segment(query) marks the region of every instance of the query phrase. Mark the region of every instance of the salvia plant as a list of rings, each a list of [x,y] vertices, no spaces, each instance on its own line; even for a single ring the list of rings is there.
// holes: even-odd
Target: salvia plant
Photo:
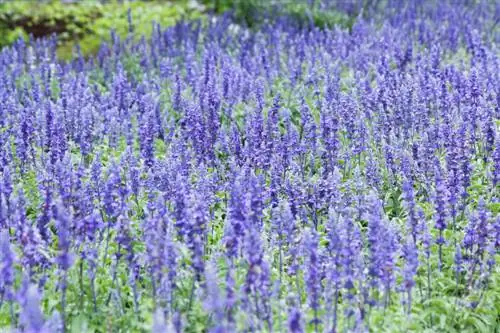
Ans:
[[[386,1],[359,14],[351,27],[317,27],[280,17],[252,29],[236,24],[229,14],[198,21],[182,21],[166,29],[154,23],[151,37],[134,36],[134,12],[128,12],[129,38],[121,39],[115,32],[93,57],[84,58],[77,50],[71,62],[56,59],[56,38],[20,40],[0,52],[0,329],[15,332],[410,332],[493,332],[500,327],[500,213],[499,6],[493,1],[461,1],[417,2]]]

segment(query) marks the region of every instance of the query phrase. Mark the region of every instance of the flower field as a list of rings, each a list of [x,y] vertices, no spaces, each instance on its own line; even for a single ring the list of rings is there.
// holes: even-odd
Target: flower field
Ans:
[[[129,12],[128,33],[124,38],[111,31],[110,42],[103,42],[96,54],[87,57],[76,51],[70,61],[56,57],[57,38],[21,39],[0,51],[0,331],[12,332],[398,332],[494,332],[500,329],[500,65],[498,45],[500,6],[492,0],[467,5],[461,1],[423,2],[388,1],[354,17],[352,26],[317,27],[280,17],[252,28],[239,24],[228,14],[181,21],[167,28],[153,23],[150,36],[136,36],[133,11]]]

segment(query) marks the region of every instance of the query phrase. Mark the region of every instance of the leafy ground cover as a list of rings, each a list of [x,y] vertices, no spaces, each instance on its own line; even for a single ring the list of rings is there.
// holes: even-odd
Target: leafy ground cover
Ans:
[[[60,58],[67,60],[71,58],[77,45],[84,56],[88,56],[96,53],[103,41],[110,41],[110,30],[123,38],[127,35],[129,27],[128,21],[132,11],[134,15],[134,37],[138,39],[144,36],[151,36],[154,21],[164,26],[170,26],[180,19],[195,19],[201,17],[206,9],[202,4],[195,1],[182,0],[173,2],[167,1],[102,1],[93,0],[89,1],[12,1],[0,3],[0,46],[10,45],[21,36],[26,40],[32,35],[32,38],[49,37],[54,33],[58,38],[57,53]]]
[[[226,14],[203,21],[181,21],[170,27],[151,25],[151,38],[137,38],[133,11],[123,36],[116,32],[89,58],[77,53],[67,62],[56,57],[56,39],[19,40],[0,51],[0,281],[0,327],[12,332],[369,332],[494,332],[500,325],[500,219],[499,184],[500,168],[498,27],[496,21],[498,6],[489,1],[466,6],[456,2],[418,3],[387,2],[370,10],[370,15],[358,15],[352,26],[316,27],[281,18],[248,29]]]

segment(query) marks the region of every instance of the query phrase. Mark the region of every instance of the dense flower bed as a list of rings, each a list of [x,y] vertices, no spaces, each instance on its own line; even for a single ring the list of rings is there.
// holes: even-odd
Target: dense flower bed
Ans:
[[[499,325],[500,283],[499,265],[500,231],[499,174],[500,168],[498,27],[495,22],[499,8],[492,1],[473,7],[444,4],[401,9],[397,14],[376,15],[371,21],[359,16],[351,30],[296,27],[287,20],[250,32],[224,16],[209,22],[181,22],[167,30],[155,25],[150,40],[119,39],[116,35],[95,57],[63,63],[55,58],[55,40],[20,41],[0,53],[0,327],[27,332],[84,331],[225,332],[464,331],[491,332]]]

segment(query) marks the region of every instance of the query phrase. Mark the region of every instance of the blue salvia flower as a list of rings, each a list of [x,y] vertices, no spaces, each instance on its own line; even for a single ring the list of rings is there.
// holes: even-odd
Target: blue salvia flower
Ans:
[[[45,151],[50,151],[51,148],[50,145],[53,141],[52,139],[54,114],[53,113],[53,106],[51,102],[47,102],[45,105],[45,134],[43,139],[44,147]]]
[[[156,131],[155,130],[155,116],[153,110],[150,110],[148,104],[148,110],[143,113],[142,117],[141,126],[139,132],[139,139],[141,150],[142,157],[144,158],[145,164],[149,167],[153,166],[154,160],[154,143]]]
[[[485,250],[488,240],[490,232],[489,224],[490,214],[486,207],[484,199],[480,198],[477,209],[478,215],[478,223],[476,232],[477,238],[476,240],[478,248],[477,249],[478,253],[482,254]]]
[[[72,222],[71,217],[63,206],[60,203],[53,206],[53,214],[57,230],[58,242],[58,248],[59,252],[55,260],[62,272],[59,283],[59,287],[61,291],[62,323],[64,328],[66,325],[66,303],[67,281],[67,274],[74,261],[74,255],[70,252],[71,242],[71,236]]]
[[[10,202],[14,187],[13,187],[11,171],[9,167],[8,168],[8,163],[3,164],[5,165],[2,169],[3,173],[2,176],[3,180],[2,184],[3,183],[1,188],[4,195],[5,200],[9,208],[13,206]],[[10,213],[11,209],[9,209]]]
[[[438,262],[438,266],[441,271],[442,268],[442,247],[445,243],[443,232],[447,227],[447,223],[448,211],[446,203],[447,203],[448,193],[442,177],[442,173],[441,168],[438,161],[436,162],[435,173],[435,187],[434,204],[436,213],[435,214],[435,227],[439,233],[435,243],[439,246]]]
[[[304,247],[306,253],[304,269],[306,273],[305,279],[309,304],[310,308],[313,310],[314,316],[311,322],[314,326],[316,332],[318,331],[318,327],[321,323],[318,314],[320,307],[322,289],[321,286],[321,268],[320,255],[318,252],[318,235],[314,230],[306,231],[306,237]]]
[[[368,216],[368,240],[370,251],[369,273],[373,280],[372,285],[376,287],[379,283],[385,288],[385,292],[389,293],[392,286],[394,284],[396,264],[396,253],[398,246],[396,236],[392,225],[383,216],[383,209],[382,204],[378,198],[372,193],[369,199],[370,206]]]
[[[175,79],[175,92],[173,100],[172,105],[175,111],[180,112],[180,110],[182,103],[182,94],[181,96],[182,90],[182,82],[179,74],[177,73],[176,72]]]
[[[279,265],[280,283],[281,283],[283,268],[283,250],[284,244],[289,243],[290,245],[289,239],[293,237],[294,220],[290,210],[289,204],[285,201],[283,201],[273,210],[272,223],[272,227],[275,234],[275,241],[278,246]],[[284,237],[288,235],[287,239]]]
[[[213,314],[214,326],[210,330],[210,332],[225,332],[224,317],[224,305],[225,301],[223,297],[220,293],[217,277],[217,271],[214,262],[208,262],[205,272],[206,282],[206,291],[207,295],[204,303],[205,307],[209,313]]]
[[[154,313],[153,318],[153,324],[151,329],[151,333],[160,333],[169,332],[169,327],[168,327],[164,317],[163,311],[161,309],[157,309]]]
[[[370,253],[369,264],[369,273],[371,277],[372,284],[375,288],[380,282],[382,265],[382,250],[383,252],[382,244],[385,240],[383,237],[384,230],[383,229],[382,205],[376,196],[372,193],[369,198],[371,207],[367,217],[368,225],[367,239],[368,241]]]
[[[44,328],[47,332],[60,333],[64,332],[64,328],[62,320],[60,315],[58,311],[56,310],[55,310],[52,315],[45,323]]]
[[[458,201],[462,198],[463,192],[462,188],[464,175],[463,174],[462,163],[463,158],[458,136],[460,134],[456,131],[452,133],[450,145],[447,152],[447,171],[448,173],[447,186],[449,194],[448,199],[450,210],[450,215],[453,220],[453,227],[455,227],[456,217],[457,215]]]
[[[56,229],[57,227],[58,245],[59,253],[56,259],[57,264],[59,265],[62,270],[67,271],[71,266],[74,260],[73,256],[70,252],[71,242],[71,233],[72,223],[71,218],[64,207],[60,204],[56,204],[53,208],[53,214],[55,221]]]
[[[379,190],[381,186],[382,182],[382,178],[380,174],[380,170],[379,166],[377,162],[370,153],[367,163],[366,172],[366,176],[368,184],[369,185],[376,190]],[[409,182],[406,186],[410,186]]]
[[[29,150],[31,146],[31,142],[32,131],[30,122],[30,118],[26,111],[25,113],[21,115],[20,125],[16,137],[16,155],[20,160],[22,164],[22,169],[26,168],[27,161],[29,154]]]
[[[16,197],[12,204],[16,209],[13,213],[14,217],[12,225],[16,231],[16,239],[21,246],[22,256],[20,259],[22,266],[29,272],[33,271],[38,266],[44,266],[48,265],[48,260],[41,252],[41,244],[42,242],[35,226],[27,221],[24,193],[20,188]]]
[[[174,294],[176,287],[176,279],[178,271],[179,252],[177,244],[172,237],[172,230],[168,230],[165,235],[165,244],[162,255],[163,269],[168,271],[163,275],[163,279],[160,282],[160,293],[165,301],[165,306],[168,313],[172,314],[174,310]]]
[[[207,226],[209,219],[207,203],[202,197],[202,194],[193,192],[190,196],[187,215],[189,219],[187,227],[187,243],[189,248],[192,252],[192,266],[195,273],[196,279],[200,280],[205,268],[204,250],[206,239]]]
[[[403,279],[402,290],[407,293],[408,313],[411,313],[412,305],[412,290],[415,285],[415,277],[419,266],[418,255],[418,250],[415,242],[412,237],[408,237],[402,249],[402,254],[405,261],[403,272]]]
[[[500,215],[499,217],[498,215],[493,224],[493,231],[494,239],[493,237],[494,248],[498,250],[500,247]]]
[[[83,156],[87,155],[91,152],[92,148],[93,132],[93,120],[92,122],[93,114],[93,108],[90,106],[86,106],[81,110],[80,115],[81,119],[78,120],[80,124],[78,141],[80,146],[80,150]]]
[[[329,211],[328,234],[328,245],[327,249],[331,259],[327,266],[327,280],[333,287],[333,298],[330,302],[333,302],[333,312],[332,319],[333,323],[332,325],[334,332],[337,328],[338,302],[340,296],[340,292],[342,279],[342,264],[343,244],[340,232],[342,227],[339,224],[340,220],[338,219],[339,215],[332,209]]]
[[[119,215],[120,211],[120,203],[118,202],[119,196],[119,189],[121,185],[121,178],[118,170],[118,166],[115,164],[110,167],[109,172],[108,178],[104,187],[103,194],[102,192],[103,200],[103,208],[109,223]]]
[[[262,194],[264,186],[264,181],[263,177],[251,175],[249,180],[249,184],[250,188],[248,190],[250,193],[251,198],[250,201],[248,221],[254,226],[257,226],[260,230],[262,227],[262,220],[264,204],[264,199]]]
[[[48,242],[50,238],[50,230],[47,225],[49,224],[52,216],[52,195],[48,180],[44,180],[41,186],[40,185],[40,190],[45,191],[44,197],[44,201],[41,208],[40,207],[41,213],[37,220],[37,224],[38,230],[42,239],[46,242]]]
[[[391,226],[387,226],[383,234],[384,242],[382,246],[382,254],[381,281],[386,293],[385,306],[387,306],[390,299],[390,295],[391,289],[395,282],[396,260],[398,245],[395,233]]]
[[[410,229],[413,238],[414,244],[417,240],[418,226],[418,220],[416,214],[416,206],[414,188],[411,169],[410,168],[410,161],[408,157],[404,157],[402,170],[403,174],[403,183],[402,188],[404,204],[407,211],[407,225]]]
[[[476,214],[470,214],[468,224],[465,230],[465,233],[463,241],[463,245],[466,251],[469,251],[469,254],[472,255],[473,249],[477,242],[476,238],[477,238],[476,232],[477,230],[477,226],[476,228],[478,218]]]
[[[85,221],[86,227],[86,236],[89,242],[84,245],[84,249],[82,251],[82,260],[87,260],[88,266],[87,272],[90,280],[91,289],[93,306],[94,306],[94,312],[97,312],[97,297],[95,287],[95,281],[97,272],[97,268],[98,262],[97,263],[98,255],[97,246],[91,244],[96,241],[96,232],[101,229],[103,225],[101,217],[96,211],[91,216],[87,217]]]
[[[11,246],[9,231],[7,229],[3,229],[0,234],[0,298],[6,300],[10,302],[14,300],[14,290],[15,270],[14,266],[16,258]]]
[[[176,333],[180,333],[183,332],[183,326],[184,324],[183,319],[180,313],[181,312],[175,312],[173,316],[172,317],[172,325],[174,328],[174,330],[172,330]]]
[[[97,198],[101,197],[100,196],[100,190],[101,176],[102,170],[101,155],[97,153],[94,157],[92,164],[90,167],[90,182],[95,193]]]
[[[269,278],[268,270],[269,270],[267,262],[265,260],[260,235],[254,226],[246,231],[244,247],[244,254],[248,267],[244,284],[243,289],[246,297],[250,298],[260,296],[261,299],[257,303],[255,314],[257,318],[265,317],[269,316],[266,312],[267,302],[269,301],[267,293]],[[270,323],[270,318],[268,318],[268,326]]]
[[[469,265],[468,269],[469,277],[469,285],[473,282],[475,273],[482,268],[482,260],[485,254],[489,241],[489,236],[492,232],[489,221],[489,213],[486,209],[483,198],[479,200],[477,212],[473,213],[469,216],[469,222],[466,228],[463,242],[463,246],[465,250],[465,260]]]
[[[234,329],[235,322],[234,321],[234,313],[236,309],[237,300],[237,296],[235,288],[234,271],[234,265],[229,265],[225,280],[225,289],[226,293],[225,298],[225,304],[227,325],[229,329]]]
[[[473,169],[471,163],[471,158],[470,154],[471,152],[469,135],[467,131],[467,124],[462,124],[459,130],[460,143],[459,146],[460,157],[461,169],[460,173],[461,179],[461,194],[462,204],[460,208],[463,210],[466,204],[466,200],[468,197],[468,192],[467,190],[470,184],[471,180],[471,176]]]
[[[493,165],[493,170],[492,179],[494,189],[500,182],[500,131],[499,131],[496,136],[495,143],[495,147],[494,151],[492,155]]]
[[[162,267],[162,254],[163,248],[162,239],[164,227],[163,223],[166,212],[161,212],[157,215],[154,215],[154,209],[148,215],[144,224],[144,232],[141,239],[145,244],[146,250],[142,255],[139,252],[138,257],[139,260],[143,259],[147,261],[146,267],[151,279],[153,299],[155,307],[156,309],[158,302],[158,287],[164,273]],[[160,200],[154,205],[160,209]],[[139,264],[137,268],[140,268]]]
[[[352,318],[356,314],[354,309],[355,297],[355,288],[360,272],[360,267],[359,263],[361,258],[360,256],[361,252],[362,244],[360,231],[357,225],[352,218],[352,211],[348,209],[341,217],[340,228],[340,233],[342,242],[341,257],[342,277],[343,287],[346,292],[345,296],[348,303],[348,306],[345,311],[348,318]]]
[[[247,217],[248,213],[247,202],[243,189],[243,175],[242,175],[236,179],[230,191],[230,196],[228,206],[228,223],[224,237],[226,241],[226,249],[227,249],[229,258],[237,257],[236,256],[239,250],[243,241],[244,232],[247,227]]]
[[[0,230],[8,228],[8,221],[7,216],[8,210],[7,206],[6,201],[3,194],[1,192],[1,187],[0,190]]]
[[[304,331],[302,320],[302,318],[300,310],[296,308],[292,308],[289,312],[288,317],[288,331],[292,333],[303,333]]]
[[[43,314],[40,308],[40,297],[38,289],[35,285],[30,285],[23,296],[22,304],[22,311],[20,315],[20,320],[23,327],[23,332],[30,333],[48,333],[49,331],[44,327],[45,319]]]
[[[300,266],[299,263],[299,256],[301,251],[300,244],[301,239],[300,238],[297,222],[291,213],[290,209],[290,215],[285,215],[288,222],[286,226],[286,231],[287,255],[290,257],[289,262],[286,268],[287,274],[291,277],[296,277],[296,286],[298,292],[300,290],[298,281],[299,277],[298,275]],[[284,213],[288,214],[286,207]]]

